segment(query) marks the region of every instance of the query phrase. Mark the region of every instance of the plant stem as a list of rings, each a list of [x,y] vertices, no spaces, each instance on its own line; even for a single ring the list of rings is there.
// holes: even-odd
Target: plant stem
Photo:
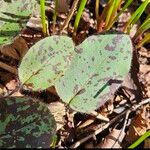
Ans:
[[[136,47],[138,48],[145,44],[145,43],[150,42],[150,33],[147,33],[145,36],[139,43]]]
[[[110,16],[108,24],[106,24],[104,29],[107,30],[108,30],[113,26],[110,26],[114,20],[117,14],[117,12],[121,5],[122,1],[123,0],[117,0],[119,1],[114,1],[112,5],[113,9]]]
[[[97,21],[97,33],[98,33],[102,32],[105,25],[105,21],[107,16],[107,14],[111,6],[112,0],[109,0],[107,4],[102,12],[102,13],[99,17]]]
[[[112,24],[108,24],[110,25],[106,28],[109,30],[113,25],[119,17],[129,6],[132,2],[134,0],[128,0],[121,10],[114,19],[111,23]]]
[[[42,22],[42,30],[45,37],[47,34],[47,28],[46,21],[45,8],[45,0],[40,0],[41,16]]]
[[[100,0],[96,0],[95,5],[95,13],[97,22],[98,22],[99,12],[99,6]]]
[[[137,21],[143,13],[147,6],[150,2],[149,0],[145,0],[138,8],[132,15],[128,22],[126,24],[124,28],[124,33],[127,29],[127,33],[129,34],[130,30],[132,27]]]
[[[110,6],[107,12],[107,16],[105,22],[105,28],[107,26],[111,18],[111,15],[113,11],[116,1],[111,0],[110,2]]]
[[[72,17],[76,9],[77,5],[79,1],[80,0],[74,0],[70,11],[61,29],[60,32],[61,34],[65,29],[65,27],[66,29],[68,25],[70,20],[71,20]]]
[[[59,0],[55,0],[55,7],[53,17],[53,33],[55,33],[55,28],[57,17],[58,6]]]
[[[133,39],[135,40],[144,32],[150,28],[150,15],[149,15],[140,27],[136,33]]]
[[[87,0],[81,0],[81,2],[76,16],[74,26],[74,31],[73,36],[76,36],[76,34],[80,20],[84,9],[86,4]]]
[[[150,130],[148,131],[143,135],[136,141],[131,145],[127,148],[134,148],[138,146],[140,144],[147,138],[150,136]]]

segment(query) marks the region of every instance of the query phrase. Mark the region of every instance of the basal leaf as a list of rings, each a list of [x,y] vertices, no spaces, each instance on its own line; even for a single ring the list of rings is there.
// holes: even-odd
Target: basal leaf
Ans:
[[[50,145],[52,141],[53,136],[55,135],[56,129],[56,124],[54,118],[47,107],[41,102],[35,100],[30,98],[20,97],[9,97],[11,98],[1,99],[0,102],[0,148],[40,148],[38,147],[45,148],[49,148]]]
[[[38,42],[33,46],[30,48],[28,52],[23,59],[19,68],[19,78],[22,83],[23,84],[29,87],[33,90],[43,90],[53,85],[56,81],[59,78],[63,75],[65,71],[68,67],[72,58],[72,55],[74,51],[74,45],[70,37],[65,36],[61,36],[53,35],[55,36],[48,37]]]
[[[4,0],[0,0],[0,35],[0,45],[6,44],[10,44],[12,41],[13,37],[15,37],[20,31],[24,26],[28,20],[28,18],[29,16],[36,7],[37,2],[35,1],[37,0],[7,0],[9,1]]]
[[[77,111],[87,113],[98,108],[104,104],[115,92],[121,84],[124,78],[127,74],[130,68],[131,61],[132,55],[132,44],[130,39],[128,35],[122,34],[104,34],[102,35],[95,35],[88,38],[85,41],[75,48],[77,53],[77,54],[73,59],[71,63],[70,68],[66,71],[65,75],[56,82],[56,89],[60,98],[72,108]]]

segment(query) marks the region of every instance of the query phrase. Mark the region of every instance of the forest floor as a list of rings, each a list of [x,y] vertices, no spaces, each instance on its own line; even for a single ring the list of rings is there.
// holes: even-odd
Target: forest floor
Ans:
[[[129,74],[129,78],[125,80],[124,86],[130,88],[135,92],[128,91],[128,89],[123,87],[123,86],[118,90],[114,96],[114,98],[109,101],[102,107],[95,111],[95,114],[90,115],[77,112],[71,110],[62,103],[53,87],[46,90],[42,92],[30,92],[26,90],[22,90],[21,92],[16,92],[11,96],[17,96],[26,95],[31,96],[40,100],[46,103],[52,113],[53,113],[57,123],[57,130],[58,140],[56,145],[60,148],[67,148],[69,147],[74,148],[79,146],[81,148],[109,148],[126,147],[130,145],[148,130],[150,129],[150,62],[150,43],[137,49],[132,66],[131,74]],[[22,30],[21,35],[20,35],[26,42],[22,41],[22,43],[16,39],[11,47],[7,50],[0,52],[0,61],[5,64],[0,64],[4,67],[0,69],[0,94],[6,93],[9,91],[14,90],[18,82],[17,69],[20,63],[22,58],[31,46],[38,41],[44,37],[40,28],[36,28],[34,22],[39,19],[38,16],[32,16],[28,24],[29,26]],[[92,2],[89,2],[83,14],[82,19],[80,23],[78,32],[76,37],[73,41],[77,44],[81,43],[85,38],[91,35],[96,34],[95,24],[96,24],[94,13],[94,6]],[[137,8],[136,4],[129,9],[121,15],[113,30],[121,31],[121,25],[125,24],[133,11]],[[55,30],[55,34],[61,34],[57,31],[59,31],[60,24],[62,24],[66,17],[66,14],[62,13],[59,13]],[[72,30],[75,17],[75,13],[72,18],[68,27],[63,34],[70,36],[72,36]],[[130,34],[131,38],[137,32],[137,28],[142,23],[142,18],[133,28]],[[47,12],[48,21],[52,21],[52,12],[53,4],[50,4],[50,8]],[[150,140],[148,139],[138,147],[147,147]],[[52,36],[52,24],[53,23],[49,22],[49,31]],[[145,106],[140,102],[144,102],[149,100],[149,101]],[[138,102],[138,104],[134,105],[137,108],[132,108],[131,105]]]

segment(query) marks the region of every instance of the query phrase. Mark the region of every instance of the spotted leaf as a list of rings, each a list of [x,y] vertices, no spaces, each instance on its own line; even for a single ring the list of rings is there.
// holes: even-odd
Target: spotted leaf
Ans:
[[[131,61],[132,55],[132,44],[130,39],[128,35],[122,34],[103,34],[99,35],[95,35],[88,38],[85,41],[75,48],[77,55],[73,59],[71,63],[70,67],[66,72],[64,76],[57,81],[55,86],[58,93],[63,102],[67,103],[73,109],[80,112],[88,113],[98,108],[104,104],[115,92],[121,84],[124,78],[127,74],[130,68]]]
[[[33,90],[43,90],[53,85],[54,85],[58,78],[60,78],[68,67],[72,58],[72,57],[74,50],[74,45],[70,37],[65,36],[61,36],[53,35],[55,36],[48,37],[38,42],[33,46],[31,47],[23,59],[20,66],[18,70],[19,72],[19,78],[22,83]]]
[[[0,45],[6,44],[10,44],[12,41],[12,40],[20,31],[25,25],[28,20],[29,15],[31,14],[34,9],[38,6],[36,0],[0,0],[0,35]]]
[[[30,98],[20,97],[9,97],[11,98],[1,99],[0,102],[0,148],[49,148],[50,145],[52,141],[53,137],[56,133],[56,124],[53,116],[50,112],[49,110],[43,103]]]

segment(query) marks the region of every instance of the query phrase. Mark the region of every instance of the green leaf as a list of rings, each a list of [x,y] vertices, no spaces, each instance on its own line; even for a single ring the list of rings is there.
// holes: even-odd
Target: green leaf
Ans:
[[[73,59],[69,68],[66,72],[64,76],[57,81],[55,87],[60,98],[66,103],[73,109],[80,112],[89,113],[103,105],[115,92],[121,84],[124,78],[127,74],[130,68],[131,61],[132,55],[132,44],[130,39],[128,35],[122,34],[105,34],[101,35],[95,35],[88,38],[82,43],[78,46],[76,48],[77,55]]]
[[[54,118],[47,107],[41,102],[30,98],[20,97],[9,97],[11,98],[1,99],[0,104],[0,148],[39,148],[37,147],[45,148],[49,148],[54,136],[55,136],[56,128],[56,124]]]
[[[19,70],[19,78],[22,83],[23,84],[35,91],[38,90],[43,90],[53,85],[54,85],[58,78],[60,78],[68,67],[72,58],[72,56],[74,52],[74,44],[70,38],[66,36],[59,36],[55,35],[50,37],[45,38],[38,42],[33,46],[31,47],[23,59],[21,63],[18,72]]]
[[[0,45],[6,44],[10,44],[12,41],[12,40],[20,31],[25,25],[28,20],[28,18],[29,16],[36,7],[37,2],[35,1],[37,0],[10,0],[8,1],[4,0],[0,0],[0,35]]]

